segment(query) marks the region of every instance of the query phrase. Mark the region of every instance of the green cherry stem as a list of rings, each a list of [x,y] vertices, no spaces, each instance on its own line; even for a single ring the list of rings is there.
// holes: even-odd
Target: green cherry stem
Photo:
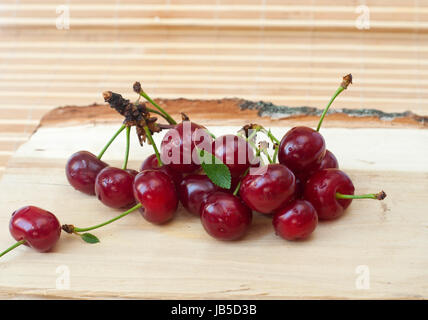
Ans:
[[[131,128],[132,127],[128,126],[126,128],[126,148],[124,162],[122,168],[124,170],[128,169],[127,168],[128,161],[129,157],[130,145],[130,132]]]
[[[4,251],[0,253],[0,257],[1,257],[7,253],[11,251],[21,245],[25,243],[27,241],[23,240],[21,240],[17,242],[13,245],[8,248]]]
[[[339,199],[369,199],[382,200],[386,198],[386,193],[383,191],[380,192],[375,194],[351,195],[347,195],[339,193],[336,193],[336,198]]]
[[[240,189],[242,180],[248,173],[250,169],[251,168],[247,168],[243,175],[242,176],[240,180],[233,193],[233,194],[235,197],[238,193]]]
[[[70,233],[75,233],[84,232],[100,228],[111,223],[116,221],[124,217],[138,209],[142,207],[141,202],[133,207],[119,215],[111,219],[100,224],[95,225],[90,227],[84,228],[75,227],[74,225],[63,225],[62,228],[65,232]]]
[[[152,99],[142,90],[141,90],[139,94],[142,96],[155,107],[164,115],[167,121],[171,124],[177,124],[177,122],[161,107]]]
[[[153,138],[149,128],[146,126],[144,126],[144,129],[147,137],[154,150],[156,157],[158,161],[159,166],[162,166],[163,164],[161,160],[160,154],[156,145]]]
[[[334,94],[331,98],[329,102],[325,108],[320,118],[316,131],[319,131],[321,127],[323,121],[331,105],[338,95],[343,91],[350,85],[348,84],[352,84],[352,76],[353,75],[349,74],[344,77],[343,76],[343,80],[341,84]]]
[[[124,130],[126,126],[123,124],[119,129],[108,142],[101,151],[97,157],[99,159],[101,159],[104,154],[109,147],[119,134]]]

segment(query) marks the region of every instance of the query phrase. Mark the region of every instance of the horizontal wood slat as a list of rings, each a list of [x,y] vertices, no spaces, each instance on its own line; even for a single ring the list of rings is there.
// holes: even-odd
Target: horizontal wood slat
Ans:
[[[340,82],[340,77],[349,72],[354,75],[354,84],[334,103],[333,108],[374,108],[389,112],[409,111],[428,116],[428,1],[376,0],[339,2],[332,0],[144,0],[71,0],[66,2],[55,0],[2,0],[0,6],[0,138],[31,134],[42,115],[57,106],[102,103],[102,90],[119,91],[132,100],[135,96],[130,85],[138,79],[153,97],[203,99],[239,98],[269,101],[278,105],[323,107]],[[70,29],[57,30],[56,20],[62,5],[68,5],[70,12]],[[356,24],[364,8],[369,9],[370,29],[358,29]],[[0,144],[0,151],[9,152],[12,144]]]

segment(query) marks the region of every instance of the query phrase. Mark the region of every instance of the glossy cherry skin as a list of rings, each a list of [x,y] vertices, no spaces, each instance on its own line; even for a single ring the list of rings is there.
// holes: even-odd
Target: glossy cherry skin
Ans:
[[[175,185],[177,189],[183,177],[183,174],[173,170],[170,166],[171,165],[165,165],[165,164],[160,167],[159,168],[159,163],[155,154],[153,154],[146,158],[145,160],[142,164],[140,168],[140,172],[141,171],[149,169],[158,170],[162,171],[168,175],[172,178],[175,184]]]
[[[253,148],[248,144],[246,140],[240,137],[231,134],[227,134],[219,137],[213,142],[212,147],[212,153],[224,163],[228,167],[233,178],[237,178],[241,176],[256,160],[254,155]]]
[[[183,179],[180,184],[179,189],[179,194],[180,200],[184,207],[191,213],[195,215],[199,216],[202,203],[207,199],[210,194],[214,192],[219,190],[219,187],[217,186],[205,175],[190,174]]]
[[[204,149],[211,144],[212,140],[211,136],[206,131],[204,127],[189,121],[183,121],[182,123],[178,124],[167,132],[161,144],[161,159],[163,163],[171,167],[175,171],[181,173],[191,173],[197,170],[200,166],[198,157],[193,155],[194,150],[196,145],[200,149]]]
[[[142,210],[140,210],[144,218],[148,221],[155,224],[162,224],[172,219],[177,209],[178,203],[178,198],[174,183],[170,177],[162,171],[156,170],[144,170],[135,177],[134,184],[134,196],[143,206]]]
[[[285,166],[280,164],[269,164],[269,165],[255,169],[255,171],[245,176],[242,181],[239,193],[245,204],[252,209],[261,213],[268,214],[272,213],[276,210],[283,206],[288,202],[294,199],[296,186],[294,174]]]
[[[222,240],[236,240],[244,236],[251,224],[252,218],[252,211],[240,201],[237,197],[225,192],[217,191],[209,196],[204,203],[201,209],[201,221],[204,228],[208,234],[217,239]]]
[[[279,147],[278,156],[279,162],[287,167],[295,173],[306,171],[312,167],[320,164],[325,154],[325,143],[324,139],[320,133],[308,127],[294,127],[287,132],[282,139]]]
[[[287,240],[298,240],[307,238],[315,229],[318,223],[318,218],[316,210],[308,201],[302,200],[295,200],[278,210],[275,214],[272,221],[276,234]]]
[[[338,169],[331,168],[329,169],[324,169],[316,172],[307,182],[305,186],[304,198],[313,205],[317,212],[320,220],[329,220],[337,218],[343,214],[345,210],[353,200],[349,199],[336,199],[336,193],[351,195],[353,195],[355,190],[352,182],[346,173]]]
[[[16,241],[26,240],[24,244],[40,252],[45,252],[50,250],[56,243],[60,237],[61,231],[61,226],[56,216],[49,212],[40,208],[33,206],[26,206],[15,211],[12,215],[9,226],[10,233]]]
[[[66,175],[69,182],[75,189],[87,194],[91,195],[95,195],[95,181],[96,177],[100,171],[104,168],[108,166],[108,164],[100,160],[93,154],[89,152],[85,151],[80,151],[73,154],[69,159],[66,165]]]
[[[320,164],[318,164],[314,167],[305,172],[297,173],[296,176],[296,198],[299,199],[303,198],[303,196],[305,185],[308,179],[316,172],[323,169],[334,168],[340,168],[337,160],[333,153],[328,150],[327,149],[325,155]]]
[[[95,193],[99,200],[106,206],[117,209],[123,209],[132,207],[136,202],[133,192],[133,184],[136,173],[135,171],[128,171],[113,167],[106,167],[100,171],[96,178],[95,185]]]

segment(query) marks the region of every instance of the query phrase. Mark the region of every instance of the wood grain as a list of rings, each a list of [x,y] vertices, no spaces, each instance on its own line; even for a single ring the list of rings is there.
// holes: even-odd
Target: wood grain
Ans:
[[[274,299],[295,298],[330,298],[337,299],[360,298],[427,299],[428,295],[427,251],[428,243],[426,212],[426,195],[428,191],[427,130],[398,128],[362,128],[356,129],[326,128],[322,130],[328,148],[336,154],[342,168],[350,174],[358,192],[364,193],[384,189],[388,195],[384,202],[368,201],[354,201],[345,215],[337,221],[321,224],[312,237],[305,242],[286,242],[275,236],[269,218],[255,214],[251,232],[241,241],[230,243],[216,241],[207,236],[197,219],[180,209],[175,220],[164,226],[154,226],[144,221],[139,214],[133,214],[109,226],[93,232],[102,240],[98,245],[89,245],[72,236],[64,234],[52,253],[40,254],[22,246],[3,258],[0,264],[0,296],[8,298],[29,297],[56,298],[234,298]],[[10,213],[21,206],[34,204],[55,212],[62,223],[71,223],[85,227],[115,216],[119,212],[105,208],[93,197],[86,196],[74,190],[67,183],[64,172],[65,161],[73,151],[84,149],[98,152],[106,139],[119,125],[119,121],[114,123],[105,123],[55,126],[43,125],[13,156],[0,183],[0,246],[6,248],[12,241],[7,231]],[[133,135],[130,167],[136,168],[151,151],[148,146],[141,148]],[[357,266],[368,266],[370,274],[370,289],[362,290],[356,288]],[[123,153],[123,143],[115,142],[105,156],[105,160],[114,165],[120,165]],[[70,271],[70,289],[56,289],[56,282],[65,266]],[[216,134],[236,131],[239,127],[215,126],[209,129]],[[278,136],[284,133],[287,127],[273,127],[273,133]]]

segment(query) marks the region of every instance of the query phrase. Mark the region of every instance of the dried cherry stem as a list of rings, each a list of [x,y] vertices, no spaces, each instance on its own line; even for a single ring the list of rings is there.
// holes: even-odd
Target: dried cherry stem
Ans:
[[[156,157],[158,161],[159,166],[163,166],[163,164],[161,160],[160,154],[156,145],[153,138],[149,128],[146,126],[144,126],[144,129],[147,137],[154,150]]]
[[[17,242],[8,248],[4,251],[0,253],[0,257],[1,257],[7,253],[11,251],[21,245],[25,243],[27,241],[23,240],[21,240]]]
[[[177,124],[177,122],[161,107],[152,99],[142,90],[138,93],[143,97],[155,107],[161,112],[167,121],[171,124]]]
[[[127,126],[123,124],[119,129],[112,137],[104,147],[96,158],[101,159],[104,154],[108,148],[109,148],[112,143],[116,138],[126,127]]]
[[[374,194],[353,195],[347,195],[339,193],[336,193],[336,198],[339,199],[370,199],[381,200],[385,199],[387,195],[386,194],[384,191],[381,191],[381,192]]]
[[[119,215],[114,218],[111,219],[100,224],[95,225],[90,227],[84,228],[75,227],[74,225],[68,225],[66,224],[62,226],[62,229],[66,232],[72,234],[70,233],[75,233],[84,232],[100,228],[118,220],[124,217],[138,209],[142,207],[142,206],[141,202],[133,207]]]
[[[344,77],[343,76],[343,80],[341,84],[334,94],[325,108],[320,118],[316,131],[319,131],[321,127],[323,121],[331,105],[337,96],[349,86],[349,84],[352,84],[352,76],[353,75],[349,74]]]
[[[128,126],[126,128],[126,145],[125,158],[123,164],[122,169],[125,170],[127,169],[128,159],[129,159],[130,143],[130,132],[131,128],[132,127]]]

